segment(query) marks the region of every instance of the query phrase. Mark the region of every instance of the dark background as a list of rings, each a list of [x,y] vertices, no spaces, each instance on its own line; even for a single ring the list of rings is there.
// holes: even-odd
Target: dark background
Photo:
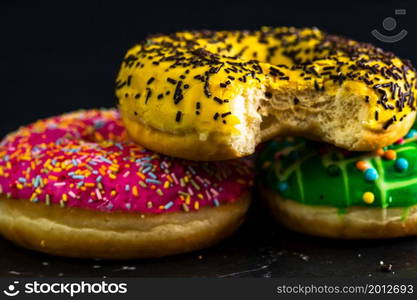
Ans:
[[[137,1],[86,1],[82,2],[70,1],[0,1],[0,137],[20,126],[48,116],[82,108],[109,107],[114,105],[114,83],[119,64],[127,49],[150,33],[167,33],[187,29],[256,29],[262,26],[316,26],[328,32],[347,36],[361,41],[373,43],[417,64],[417,1],[411,1],[286,1],[198,1],[186,2]],[[264,218],[267,213],[256,200],[249,220],[235,236],[215,247],[193,253],[156,260],[121,262],[63,259],[23,250],[0,238],[0,276],[176,276],[273,277],[346,276],[350,277],[383,276],[417,276],[417,240],[413,238],[377,241],[338,241],[308,237],[283,230],[270,218]],[[396,18],[398,25],[393,34],[405,29],[410,33],[402,41],[392,44],[380,43],[370,33],[374,28],[388,35],[381,23],[389,15]],[[380,260],[393,265],[392,272],[382,272],[379,266]],[[394,16],[395,8],[407,8],[407,16]]]
[[[0,108],[2,112],[0,119],[0,136],[36,119],[81,108],[104,107],[114,106],[114,83],[119,64],[127,49],[151,33],[167,33],[187,29],[256,29],[262,26],[315,26],[328,32],[347,36],[362,41],[371,42],[402,57],[417,61],[416,41],[417,19],[417,1],[411,1],[300,1],[242,1],[196,1],[191,2],[150,0],[120,1],[7,1],[1,0],[0,5]],[[410,34],[399,43],[389,44],[378,42],[369,32],[376,28],[382,33],[387,33],[382,26],[382,20],[390,16],[395,17],[398,23],[395,33],[405,28]],[[394,16],[395,8],[407,8],[407,16]]]

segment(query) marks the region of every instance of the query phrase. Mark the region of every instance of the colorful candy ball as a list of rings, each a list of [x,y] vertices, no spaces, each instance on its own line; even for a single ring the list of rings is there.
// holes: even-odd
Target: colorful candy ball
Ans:
[[[369,192],[365,192],[362,197],[363,201],[367,204],[372,204],[374,202],[375,198],[374,194],[373,193],[368,191]]]
[[[376,155],[380,156],[384,156],[385,152],[384,149],[380,148],[375,151]]]
[[[411,129],[405,137],[405,139],[409,139],[415,137],[417,133],[417,130],[415,129]]]
[[[403,172],[401,171],[406,171],[408,169],[409,165],[409,163],[407,159],[403,158],[398,158],[400,159],[397,159],[395,163],[395,167],[397,170]]]
[[[368,168],[367,170],[366,168],[364,175],[365,175],[365,179],[368,181],[374,181],[378,179],[378,171],[377,173],[376,169],[372,168]]]
[[[283,181],[282,181],[278,183],[278,190],[281,192],[286,192],[284,191],[288,190],[289,186],[287,182]]]
[[[395,151],[390,149],[390,150],[385,151],[384,156],[385,159],[391,160],[395,160],[397,156],[397,155]]]
[[[359,160],[361,161],[357,161],[356,164],[356,168],[361,171],[364,171],[370,167],[369,163],[367,161]]]

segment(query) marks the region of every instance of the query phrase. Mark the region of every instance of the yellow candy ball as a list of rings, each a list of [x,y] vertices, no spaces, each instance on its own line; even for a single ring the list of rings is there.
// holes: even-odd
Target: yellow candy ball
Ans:
[[[363,201],[367,204],[372,204],[374,202],[375,198],[374,194],[371,192],[365,192],[362,197]]]

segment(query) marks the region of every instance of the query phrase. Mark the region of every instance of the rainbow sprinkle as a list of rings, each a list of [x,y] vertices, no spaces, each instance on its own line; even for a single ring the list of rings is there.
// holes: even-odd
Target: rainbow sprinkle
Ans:
[[[205,206],[218,206],[224,203],[233,202],[250,188],[253,182],[252,168],[248,160],[220,162],[195,162],[177,159],[157,154],[147,150],[129,141],[119,116],[116,110],[88,110],[68,114],[39,121],[21,129],[5,138],[0,145],[0,193],[15,199],[26,199],[33,202],[91,209],[105,211],[131,211],[143,213],[163,213],[169,211],[187,211],[197,210]]]

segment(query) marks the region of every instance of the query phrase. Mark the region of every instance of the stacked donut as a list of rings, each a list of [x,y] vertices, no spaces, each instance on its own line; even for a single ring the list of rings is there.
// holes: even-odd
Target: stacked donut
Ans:
[[[0,231],[6,237],[25,247],[59,255],[82,257],[121,258],[135,258],[160,256],[198,249],[210,245],[234,231],[242,221],[249,204],[249,188],[252,183],[251,166],[244,161],[201,163],[173,158],[155,153],[131,142],[127,137],[125,129],[116,110],[91,110],[72,113],[40,121],[20,129],[6,138],[0,146],[0,185],[1,189],[0,214]]]
[[[263,181],[261,192],[278,220],[293,230],[319,236],[342,238],[387,238],[417,234],[417,130],[411,129],[408,134],[393,144],[371,152],[351,152],[327,144],[314,142],[298,138],[291,138],[268,142],[259,157],[259,164]]]
[[[182,32],[174,34],[153,36],[130,49],[123,60],[116,84],[118,109],[80,111],[42,120],[22,128],[6,137],[0,145],[0,231],[2,235],[24,247],[62,256],[114,258],[120,259],[164,256],[207,247],[231,234],[242,222],[250,203],[254,172],[251,160],[243,157],[253,154],[257,145],[266,142],[259,152],[259,188],[280,222],[296,230],[306,233],[343,238],[372,238],[416,234],[417,168],[414,163],[417,152],[417,134],[412,127],[415,117],[416,74],[410,63],[373,46],[326,34],[317,29],[284,28],[263,28],[258,31]],[[278,136],[298,136],[294,137],[272,139]]]

